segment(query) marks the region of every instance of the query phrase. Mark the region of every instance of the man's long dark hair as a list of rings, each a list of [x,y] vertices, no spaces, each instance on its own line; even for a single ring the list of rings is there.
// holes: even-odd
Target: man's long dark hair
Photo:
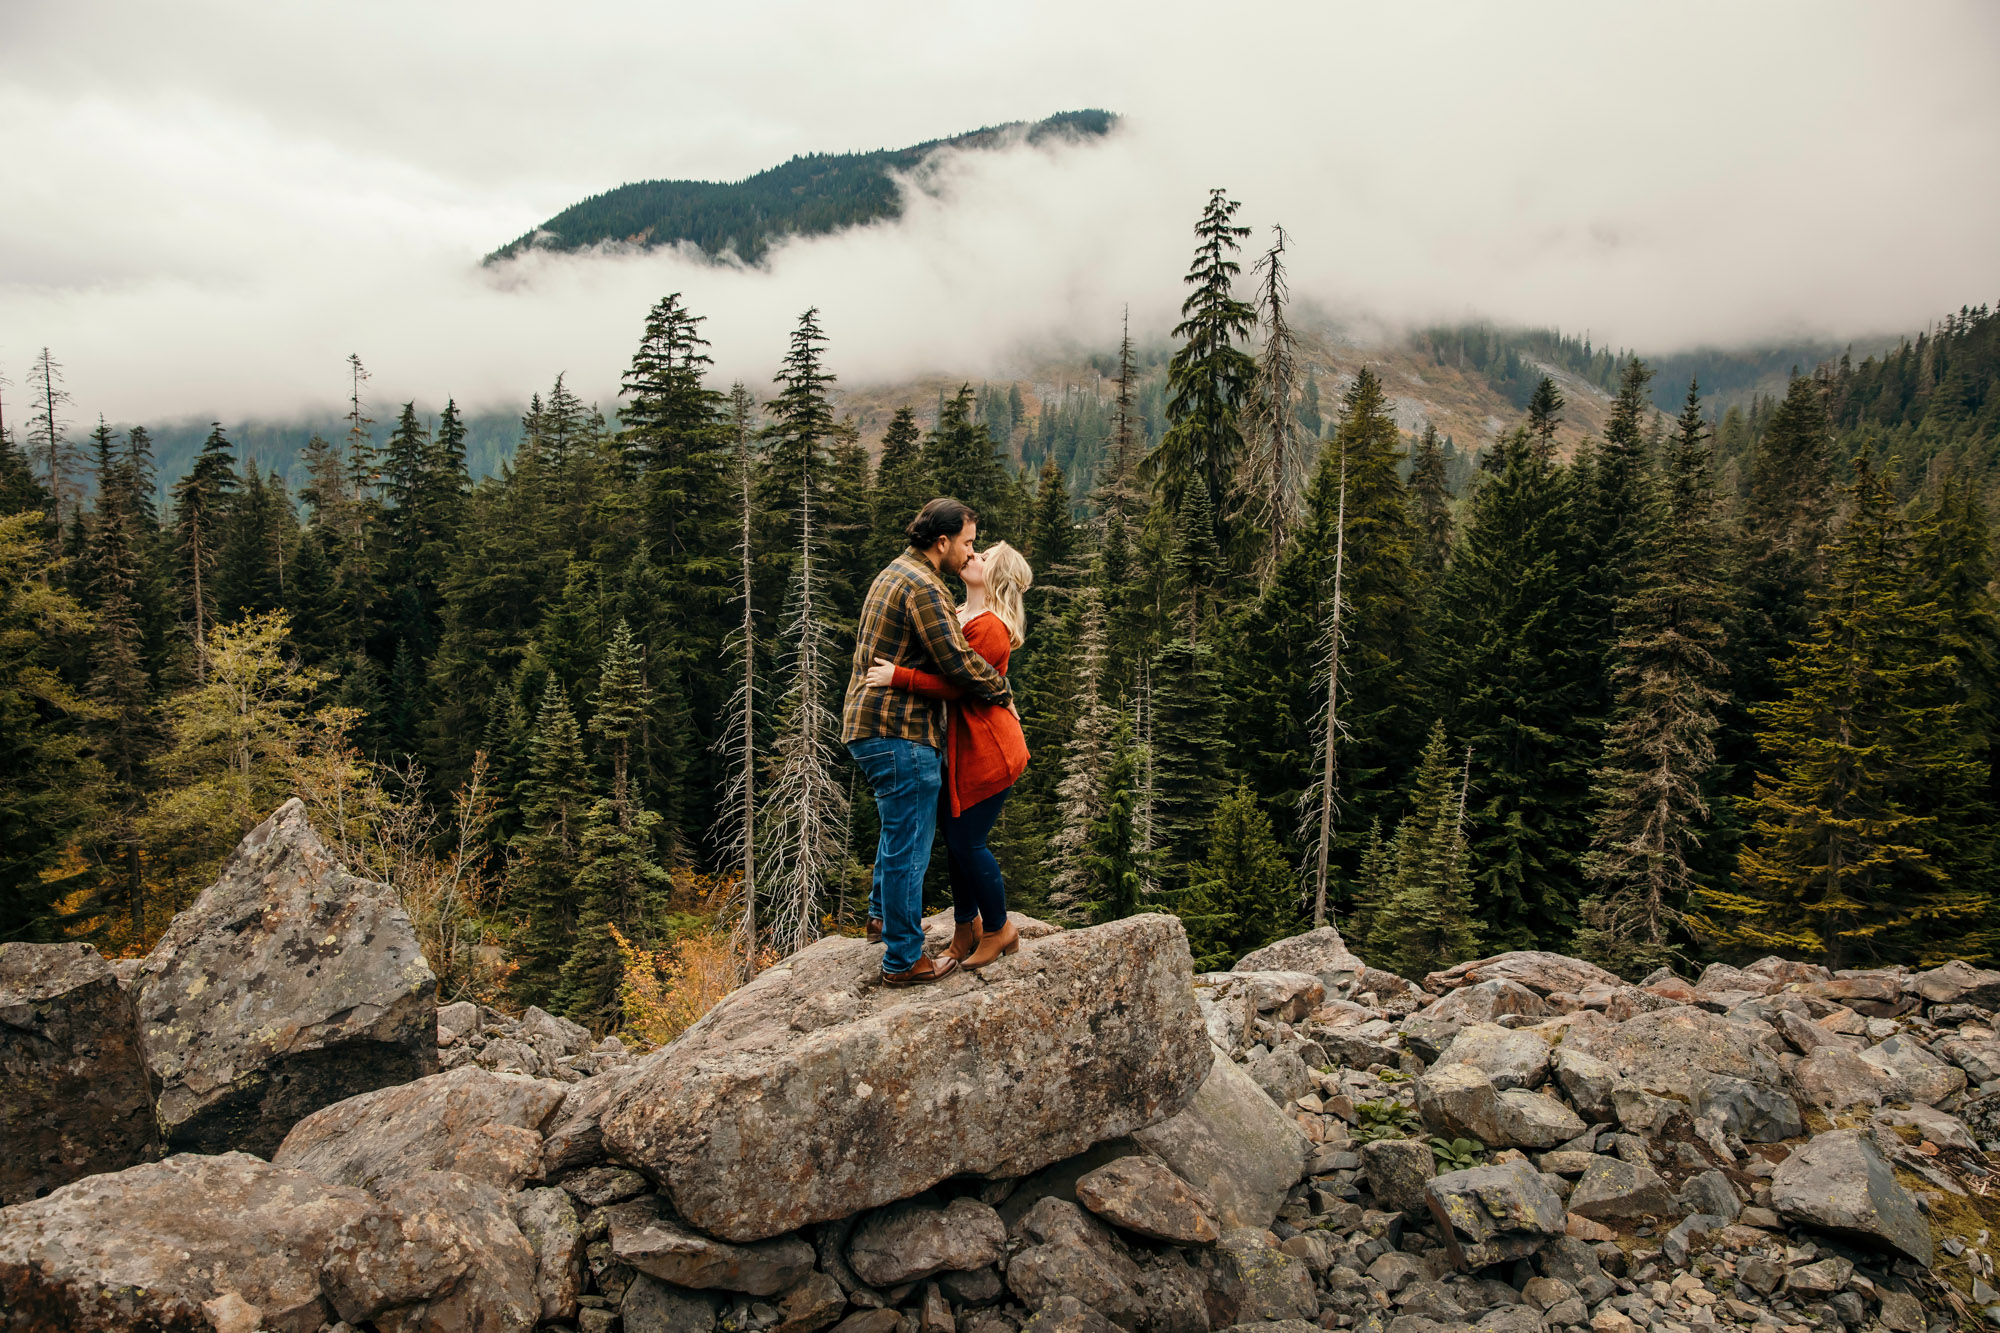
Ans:
[[[939,497],[928,501],[905,528],[910,548],[919,551],[929,551],[940,538],[956,537],[968,522],[977,522],[977,513],[968,505],[952,497]]]

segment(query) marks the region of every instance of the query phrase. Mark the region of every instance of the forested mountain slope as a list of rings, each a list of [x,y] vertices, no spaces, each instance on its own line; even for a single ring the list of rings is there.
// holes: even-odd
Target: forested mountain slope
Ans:
[[[1068,111],[1034,123],[1013,122],[901,148],[842,154],[809,153],[736,182],[656,180],[623,185],[573,205],[486,257],[488,263],[502,261],[530,247],[572,251],[612,242],[648,248],[687,242],[713,258],[729,254],[747,263],[759,263],[774,240],[783,236],[824,234],[900,214],[900,196],[892,173],[914,172],[937,150],[994,148],[1022,136],[1030,143],[1088,140],[1109,133],[1117,117],[1103,110]]]

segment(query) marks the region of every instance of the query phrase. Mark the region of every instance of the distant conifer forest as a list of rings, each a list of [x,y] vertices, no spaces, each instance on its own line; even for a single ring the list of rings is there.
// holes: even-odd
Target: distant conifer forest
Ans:
[[[1301,367],[1287,308],[1284,236],[1254,243],[1220,190],[1203,207],[1164,374],[1141,376],[1128,335],[1097,391],[1023,405],[1019,391],[966,389],[897,409],[876,452],[838,406],[839,333],[804,311],[772,384],[718,383],[700,313],[672,294],[652,305],[608,416],[556,382],[531,400],[510,459],[475,484],[460,409],[371,413],[367,366],[350,357],[345,428],[311,440],[296,488],[213,429],[182,475],[156,478],[149,432],[89,425],[47,350],[9,395],[0,445],[0,940],[88,940],[109,955],[141,954],[210,881],[243,834],[294,794],[342,861],[402,894],[446,994],[549,1007],[606,1031],[658,1016],[697,970],[740,971],[863,920],[877,821],[836,733],[859,601],[925,499],[950,493],[977,508],[980,543],[1012,541],[1035,567],[1026,642],[1010,668],[1033,757],[993,837],[1014,909],[1075,925],[1159,910],[1180,915],[1201,968],[1326,920],[1372,965],[1409,974],[1510,947],[1577,952],[1625,974],[1777,952],[1845,965],[1994,959],[2000,932],[2000,640],[1990,508],[2000,474],[2000,318],[1971,307],[1880,356],[1830,360],[1715,418],[1699,383],[1665,383],[1638,357],[1552,343],[1546,355],[1612,394],[1603,428],[1575,445],[1558,383],[1511,350],[1492,363],[1521,416],[1476,453],[1399,424],[1380,380],[1366,368],[1325,392]],[[926,900],[947,901],[940,850]]]

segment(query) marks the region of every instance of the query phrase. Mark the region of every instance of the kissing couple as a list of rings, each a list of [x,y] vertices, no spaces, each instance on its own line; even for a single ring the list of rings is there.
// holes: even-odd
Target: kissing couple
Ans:
[[[1011,650],[1022,646],[1025,624],[1024,596],[1033,574],[1022,554],[1003,541],[976,551],[977,514],[965,503],[943,496],[927,502],[906,527],[908,547],[875,577],[861,610],[850,676],[843,703],[842,739],[871,786],[880,819],[880,838],[873,870],[867,938],[884,943],[883,982],[894,987],[934,983],[962,967],[974,970],[1018,949],[1018,931],[1008,918],[1001,869],[986,843],[1010,788],[1026,768],[1029,754],[1006,674]],[[923,957],[922,887],[940,821],[947,845],[955,928],[949,947],[935,957]],[[966,589],[965,603],[956,606],[943,576],[956,574]]]

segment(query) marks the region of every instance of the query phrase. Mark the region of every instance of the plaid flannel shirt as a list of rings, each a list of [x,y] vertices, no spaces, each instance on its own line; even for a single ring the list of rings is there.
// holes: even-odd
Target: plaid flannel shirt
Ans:
[[[936,570],[922,554],[908,549],[874,578],[860,614],[849,682],[843,703],[842,742],[878,737],[893,737],[916,741],[941,750],[945,748],[944,703],[890,687],[870,688],[864,678],[878,656],[900,665],[932,672],[960,686],[969,696],[1002,706],[1012,702],[1007,679],[967,644],[951,596]]]

